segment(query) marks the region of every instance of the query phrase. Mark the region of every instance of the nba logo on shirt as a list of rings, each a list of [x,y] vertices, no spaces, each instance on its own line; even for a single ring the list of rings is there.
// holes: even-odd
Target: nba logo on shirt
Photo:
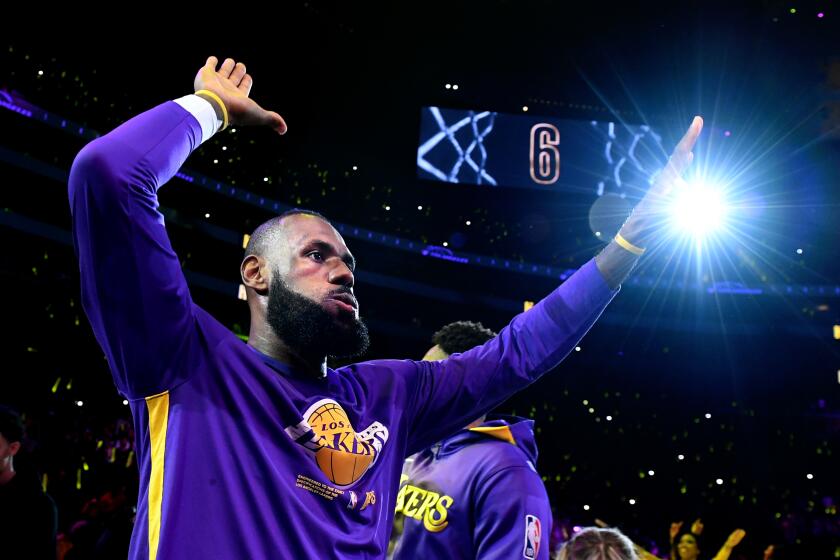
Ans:
[[[530,515],[526,515],[525,542],[523,553],[524,558],[531,560],[533,560],[537,558],[539,550],[541,535],[541,525],[540,521],[536,516]]]

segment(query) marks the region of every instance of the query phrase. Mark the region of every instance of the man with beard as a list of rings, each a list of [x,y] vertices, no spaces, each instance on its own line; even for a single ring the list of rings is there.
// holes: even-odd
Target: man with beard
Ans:
[[[192,151],[227,124],[267,126],[282,134],[287,128],[282,118],[248,98],[253,81],[242,63],[210,57],[195,77],[195,94],[162,104],[135,117],[85,147],[75,159],[68,179],[74,242],[80,265],[83,305],[121,393],[129,400],[135,424],[140,490],[129,558],[377,558],[385,555],[403,459],[460,429],[559,363],[598,318],[653,236],[655,210],[687,164],[702,123],[696,119],[658,181],[612,243],[534,308],[517,317],[490,342],[443,361],[378,360],[331,370],[325,356],[364,351],[367,337],[353,293],[355,262],[342,237],[325,219],[310,211],[297,211],[270,220],[255,230],[240,270],[251,314],[250,339],[246,345],[193,301],[157,207],[157,190],[173,177]]]

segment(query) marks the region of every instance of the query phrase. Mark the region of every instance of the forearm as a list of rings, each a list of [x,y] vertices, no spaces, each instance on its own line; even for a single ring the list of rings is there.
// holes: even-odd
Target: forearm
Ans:
[[[595,261],[599,271],[604,278],[607,284],[611,289],[615,289],[619,287],[629,275],[639,260],[640,256],[633,253],[622,247],[613,239],[595,258]]]
[[[726,545],[724,545],[717,553],[713,560],[728,560],[732,554],[733,548]]]
[[[595,258],[598,269],[604,277],[611,289],[615,289],[623,283],[629,275],[651,241],[654,234],[644,220],[645,216],[648,211],[643,201],[633,212],[620,229],[619,233],[625,246],[621,246],[615,237]]]
[[[485,357],[495,365],[500,375],[495,382],[512,383],[518,377],[532,380],[557,366],[589,330],[617,292],[608,285],[594,262],[590,261],[585,264],[561,285],[530,310],[517,316],[495,339],[484,346],[485,350],[492,350]]]
[[[463,354],[455,354],[440,362],[416,362],[424,373],[411,405],[417,412],[413,425],[424,428],[416,436],[411,452],[420,450],[485,413],[559,364],[574,348],[598,318],[617,292],[609,287],[594,262],[590,261],[534,307],[514,318],[494,339]]]

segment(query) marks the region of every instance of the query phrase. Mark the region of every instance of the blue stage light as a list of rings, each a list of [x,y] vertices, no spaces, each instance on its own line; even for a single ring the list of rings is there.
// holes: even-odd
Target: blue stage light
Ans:
[[[678,232],[689,235],[695,238],[702,238],[725,227],[730,209],[727,203],[724,190],[717,186],[700,181],[694,181],[686,185],[675,194],[669,210],[671,226]]]

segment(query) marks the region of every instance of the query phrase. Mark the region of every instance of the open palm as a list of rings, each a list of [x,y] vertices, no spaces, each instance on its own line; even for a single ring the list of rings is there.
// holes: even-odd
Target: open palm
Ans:
[[[194,81],[195,92],[206,88],[220,97],[226,106],[231,124],[246,125],[268,126],[280,134],[284,134],[287,129],[285,121],[278,113],[264,109],[249,97],[253,82],[252,76],[246,73],[246,66],[241,62],[236,62],[230,58],[225,59],[221,66],[217,70],[218,60],[215,56],[209,56],[204,66],[199,69]]]

